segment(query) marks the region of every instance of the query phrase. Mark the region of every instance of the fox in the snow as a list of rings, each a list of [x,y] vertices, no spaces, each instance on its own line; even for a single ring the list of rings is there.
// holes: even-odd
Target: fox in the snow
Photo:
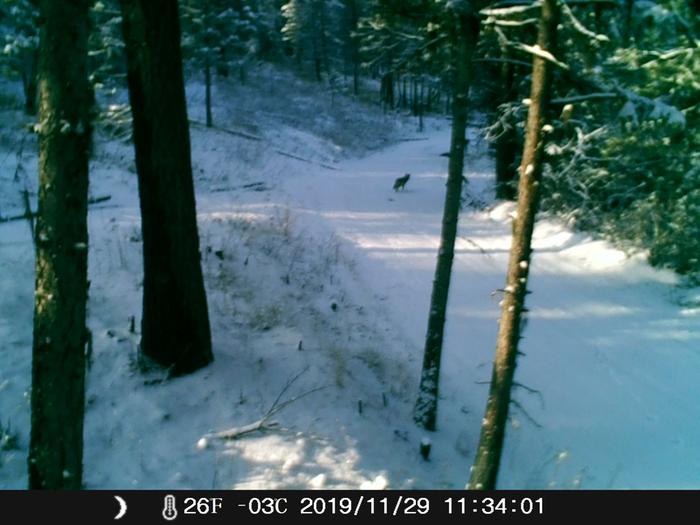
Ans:
[[[409,175],[408,173],[403,176],[396,179],[395,180],[393,187],[394,191],[398,191],[400,189],[404,189],[404,188],[410,177],[410,173]]]

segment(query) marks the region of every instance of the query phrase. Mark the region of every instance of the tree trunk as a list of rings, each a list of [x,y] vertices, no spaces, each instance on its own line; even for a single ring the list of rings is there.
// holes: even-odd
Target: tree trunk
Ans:
[[[394,72],[390,71],[381,76],[381,84],[380,88],[381,92],[381,101],[384,105],[384,109],[393,109],[394,105],[394,92],[393,73]]]
[[[218,76],[222,78],[228,78],[230,73],[228,59],[228,54],[226,46],[220,46],[218,49],[217,56],[216,71]]]
[[[328,59],[327,25],[327,17],[325,0],[318,0],[317,4],[319,12],[319,37],[320,61],[323,69],[329,76],[330,72],[330,67]]]
[[[24,52],[24,57],[21,75],[22,77],[23,88],[25,99],[25,113],[32,116],[36,115],[37,93],[37,73],[38,51],[33,49]]]
[[[211,70],[209,58],[205,59],[205,89],[206,123],[206,127],[212,127],[213,125],[212,109],[211,104]]]
[[[213,122],[211,102],[211,67],[212,63],[211,56],[211,50],[214,44],[210,35],[208,28],[214,25],[214,18],[212,14],[210,2],[205,0],[204,5],[204,19],[207,26],[205,30],[204,42],[205,46],[204,67],[205,65],[205,109],[206,127],[213,127]]]
[[[427,430],[435,430],[436,424],[440,365],[448,295],[461,200],[464,154],[466,143],[467,108],[469,90],[472,78],[471,61],[477,42],[480,28],[478,15],[454,12],[450,28],[452,61],[454,69],[454,99],[452,104],[453,116],[451,141],[446,194],[443,215],[441,239],[432,291],[422,371],[418,395],[413,414],[415,422]]]
[[[424,81],[422,76],[420,80],[420,85],[418,105],[418,111],[419,129],[418,127],[419,132],[423,132],[424,130],[423,113],[424,115]]]
[[[405,109],[408,107],[407,94],[407,75],[404,74],[402,78],[402,83],[401,104],[402,108]]]
[[[81,489],[82,481],[86,324],[88,230],[87,226],[88,148],[90,131],[87,50],[89,1],[56,2],[52,0],[42,0],[39,4],[41,20],[38,70],[40,79],[39,196],[36,229],[36,265],[31,402],[31,431],[28,460],[29,489]]]
[[[515,186],[516,176],[515,162],[516,158],[516,142],[517,136],[514,126],[504,130],[496,140],[495,148],[496,152],[496,199],[514,200],[516,196],[516,190]],[[514,65],[507,60],[511,57],[507,49],[504,45],[501,49],[501,56],[504,60],[500,69],[500,86],[502,90],[501,104],[512,101],[514,97]]]
[[[624,5],[622,6],[623,12],[623,45],[630,45],[633,34],[633,22],[634,0],[624,0]]]
[[[418,111],[417,107],[418,91],[417,80],[415,75],[413,75],[411,81],[411,86],[412,84],[411,91],[412,95],[411,100],[411,111],[413,116],[417,116]]]
[[[360,95],[359,94],[359,61],[355,61],[353,64],[353,94],[356,96]]]
[[[190,152],[190,144],[180,46],[180,30],[176,0],[121,0],[128,69],[127,76],[133,119],[133,129],[143,233],[144,283],[141,352],[155,361],[170,368],[173,375],[189,373],[213,361],[207,304],[201,268]]]
[[[518,192],[517,216],[513,223],[513,237],[498,335],[496,352],[486,410],[475,460],[468,486],[471,489],[495,490],[509,408],[520,335],[521,317],[526,310],[524,305],[531,257],[531,242],[539,200],[539,188],[542,169],[543,129],[549,99],[551,63],[538,56],[534,56],[531,91],[529,108]],[[554,53],[558,15],[557,0],[543,0],[537,42],[541,49]]]
[[[323,79],[322,74],[322,40],[323,38],[321,34],[322,28],[322,22],[320,18],[320,14],[318,0],[314,0],[311,5],[311,29],[312,33],[311,38],[313,63],[316,81],[320,83]]]
[[[353,78],[353,92],[355,96],[359,95],[360,54],[359,43],[358,37],[353,33],[357,30],[360,17],[360,13],[357,0],[348,0],[347,4],[348,14],[348,20],[349,32],[347,36],[350,49],[350,57],[352,62]]]

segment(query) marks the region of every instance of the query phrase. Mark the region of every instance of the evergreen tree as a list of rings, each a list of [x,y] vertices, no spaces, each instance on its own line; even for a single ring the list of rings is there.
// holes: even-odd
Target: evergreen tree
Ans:
[[[180,46],[180,28],[176,0],[121,0],[128,69],[129,96],[133,115],[133,130],[143,233],[144,283],[141,352],[164,366],[170,367],[173,375],[189,373],[208,364],[213,358],[207,304],[201,268],[190,152],[190,144]]]
[[[257,31],[254,23],[255,17],[250,0],[189,0],[182,3],[180,11],[182,23],[182,48],[185,59],[193,69],[203,72],[205,84],[205,101],[206,123],[210,128],[213,124],[212,101],[212,70],[222,77],[228,77],[232,66],[238,70],[239,78],[242,83],[246,80],[248,64],[257,50]]]
[[[81,489],[82,473],[86,327],[88,227],[87,223],[88,169],[88,148],[90,131],[87,53],[89,0],[60,1],[40,0],[41,23],[38,68],[41,104],[39,110],[39,204],[36,225],[36,260],[31,403],[31,433],[28,459],[29,489]]]
[[[38,28],[39,16],[39,11],[35,3],[29,0],[4,0],[0,5],[0,27],[4,29],[4,42],[0,43],[3,47],[1,56],[6,66],[20,76],[22,83],[25,100],[24,108],[26,113],[35,116],[37,107],[37,70],[39,51],[39,32]]]
[[[532,81],[525,142],[520,168],[517,215],[513,222],[513,235],[498,334],[496,352],[485,414],[482,425],[480,438],[468,488],[482,490],[495,490],[504,439],[520,337],[521,319],[525,309],[525,301],[532,252],[531,241],[538,207],[544,148],[544,136],[552,127],[545,121],[550,94],[551,70],[554,54],[558,20],[558,0],[543,0],[542,4],[537,43],[532,49],[533,55]]]
[[[465,136],[467,123],[469,91],[472,79],[471,62],[478,40],[480,25],[478,11],[469,2],[447,2],[445,6],[445,26],[450,47],[454,98],[452,106],[453,118],[446,193],[443,214],[441,238],[432,290],[419,391],[414,410],[414,420],[426,430],[435,430],[436,426],[442,348],[454,251],[460,208],[463,177],[463,167],[466,144]]]
[[[700,21],[685,2],[665,0],[655,3],[635,3],[630,6],[629,19],[621,19],[612,12],[603,13],[598,21],[611,37],[608,41],[584,32],[570,23],[565,24],[566,38],[578,43],[567,48],[566,61],[572,66],[567,82],[570,88],[554,101],[562,114],[549,150],[551,168],[545,171],[543,180],[546,190],[542,204],[545,209],[561,214],[573,227],[602,233],[623,246],[647,249],[651,263],[670,267],[696,281],[700,276],[700,216],[697,212],[700,202],[700,85],[697,80],[700,76]],[[563,21],[570,20],[574,14],[582,18],[583,12],[574,13],[564,6]]]

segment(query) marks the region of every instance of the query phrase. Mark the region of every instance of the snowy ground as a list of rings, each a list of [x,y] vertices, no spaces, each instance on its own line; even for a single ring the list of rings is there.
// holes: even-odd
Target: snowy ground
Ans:
[[[99,134],[91,174],[91,195],[111,195],[111,201],[90,207],[90,326],[95,337],[88,378],[85,432],[85,485],[90,488],[463,488],[476,447],[489,376],[509,243],[511,205],[492,202],[492,166],[475,131],[466,170],[472,202],[462,213],[449,306],[437,433],[432,433],[433,453],[426,463],[417,452],[424,434],[410,420],[418,380],[444,195],[449,121],[433,120],[424,134],[417,134],[414,121],[390,118],[282,74],[268,72],[245,87],[221,86],[214,92],[217,125],[263,139],[254,140],[194,125],[192,138],[200,232],[216,362],[191,376],[170,380],[156,370],[144,375],[136,367],[137,334],[129,333],[129,317],[140,317],[141,243],[132,146]],[[700,380],[698,302],[670,273],[650,269],[640,256],[629,258],[607,245],[543,219],[536,229],[528,324],[515,380],[533,390],[517,389],[499,482],[501,488],[700,488]],[[26,487],[33,281],[33,251],[26,221],[0,223],[0,425],[17,439],[0,452],[0,489]],[[0,115],[0,215],[22,213],[18,190],[36,187],[36,142],[27,137],[17,178],[20,113],[4,109]],[[264,414],[287,385],[281,402],[302,396],[272,417],[280,426],[230,442],[200,439],[208,433],[254,422]],[[190,87],[190,118],[202,122],[202,88]],[[404,192],[392,192],[393,179],[409,171],[412,176]]]

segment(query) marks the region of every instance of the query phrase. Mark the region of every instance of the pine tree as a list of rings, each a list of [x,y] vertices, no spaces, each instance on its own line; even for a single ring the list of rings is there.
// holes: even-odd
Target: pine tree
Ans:
[[[531,91],[524,149],[520,169],[517,215],[513,222],[513,237],[510,255],[496,350],[488,399],[477,452],[468,487],[472,489],[495,490],[504,438],[520,336],[521,318],[525,309],[525,301],[531,256],[531,242],[538,205],[544,145],[544,134],[551,126],[547,127],[545,115],[548,107],[551,77],[551,63],[548,57],[553,57],[558,19],[558,0],[543,0],[539,25],[537,44],[534,50]]]
[[[169,367],[174,375],[189,373],[208,364],[213,358],[207,304],[201,268],[191,161],[190,144],[180,46],[180,28],[176,0],[121,0],[128,69],[129,100],[132,106],[134,138],[143,234],[144,284],[141,351],[161,365]]]
[[[353,91],[354,95],[359,95],[360,56],[359,39],[356,33],[358,29],[361,16],[361,2],[358,0],[343,0],[343,6],[344,10],[342,27],[343,31],[341,39],[345,43],[344,56],[345,63],[349,65],[352,72],[353,84]]]
[[[28,0],[8,0],[0,4],[0,29],[4,29],[3,46],[0,55],[9,68],[20,75],[25,99],[24,109],[27,114],[35,116],[37,107],[37,71],[39,48],[38,20],[39,11],[35,3]]]
[[[52,0],[40,0],[41,22],[38,68],[41,104],[39,110],[39,205],[36,226],[36,265],[31,404],[31,433],[28,459],[29,489],[81,489],[82,467],[85,369],[88,231],[87,227],[88,149],[90,132],[87,54],[89,0],[58,2]]]
[[[468,3],[452,3],[448,9],[447,23],[452,57],[454,99],[452,105],[453,120],[446,192],[443,214],[441,238],[432,290],[423,362],[418,396],[414,408],[414,421],[427,430],[435,430],[436,426],[441,358],[448,297],[461,200],[464,156],[466,144],[465,134],[467,124],[469,91],[472,79],[471,60],[477,44],[480,28],[478,12]]]

